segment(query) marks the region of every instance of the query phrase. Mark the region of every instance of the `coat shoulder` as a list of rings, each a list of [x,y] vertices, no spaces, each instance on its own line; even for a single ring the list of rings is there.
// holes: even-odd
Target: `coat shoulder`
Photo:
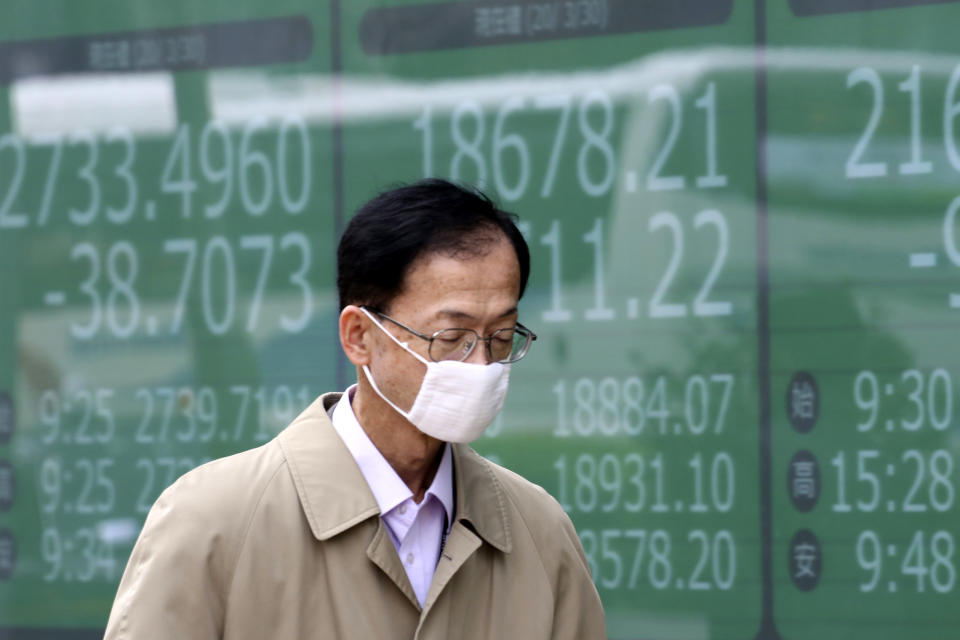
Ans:
[[[176,493],[181,500],[196,502],[214,511],[225,509],[233,509],[256,498],[271,481],[285,464],[285,460],[275,440],[261,446],[208,462],[195,468],[181,476],[165,493]]]
[[[184,474],[161,494],[151,511],[171,512],[181,527],[197,529],[204,528],[203,538],[213,534],[224,543],[228,543],[234,535],[243,531],[270,485],[277,479],[286,463],[278,444],[274,441],[259,447],[205,463]]]
[[[229,588],[243,542],[260,500],[276,478],[281,478],[284,461],[276,442],[204,464],[183,475],[160,495],[151,509],[124,572],[104,638],[209,638],[221,636]]]
[[[543,509],[553,512],[563,512],[561,505],[544,488],[513,471],[484,457],[483,461],[492,471],[504,490],[509,494],[511,498],[529,507]]]

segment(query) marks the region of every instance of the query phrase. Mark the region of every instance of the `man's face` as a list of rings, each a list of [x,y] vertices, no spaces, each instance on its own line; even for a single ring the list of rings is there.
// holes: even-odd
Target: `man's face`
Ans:
[[[414,262],[405,279],[403,289],[384,311],[392,318],[426,335],[445,328],[471,328],[485,338],[498,329],[512,327],[516,324],[520,276],[520,270],[515,251],[507,238],[500,233],[497,239],[482,256],[455,257],[441,253],[429,253]],[[383,392],[406,411],[412,406],[426,370],[425,366],[376,329],[373,333],[375,344],[371,367],[373,375]],[[389,322],[382,322],[384,328],[429,361],[428,343]],[[486,363],[486,348],[480,343],[466,361],[475,363]]]

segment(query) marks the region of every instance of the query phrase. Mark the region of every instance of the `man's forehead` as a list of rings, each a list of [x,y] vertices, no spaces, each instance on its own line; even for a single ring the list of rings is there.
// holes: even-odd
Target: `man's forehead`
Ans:
[[[468,263],[482,260],[491,254],[500,251],[509,250],[516,258],[516,252],[510,240],[502,230],[484,228],[470,233],[463,237],[423,248],[410,264],[411,269],[423,263],[439,260]]]
[[[501,241],[490,246],[481,254],[453,254],[443,251],[435,251],[418,257],[405,273],[401,289],[391,301],[390,308],[400,307],[408,314],[415,314],[424,322],[433,321],[460,324],[470,321],[484,321],[508,316],[515,312],[519,296],[520,270],[514,247],[504,236]]]
[[[505,237],[503,241],[492,245],[490,249],[482,254],[454,254],[444,251],[432,251],[417,257],[409,266],[404,278],[404,289],[413,289],[424,286],[435,286],[433,281],[438,280],[464,281],[488,286],[495,284],[496,277],[515,279],[519,285],[520,273],[519,262],[512,246]]]

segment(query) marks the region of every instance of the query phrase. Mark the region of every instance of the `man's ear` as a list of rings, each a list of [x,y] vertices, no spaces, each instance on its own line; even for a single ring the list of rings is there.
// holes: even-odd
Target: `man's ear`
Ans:
[[[347,358],[357,367],[369,364],[372,347],[372,342],[369,335],[369,331],[372,324],[369,318],[357,305],[347,305],[341,312],[339,318],[339,335],[342,348]]]

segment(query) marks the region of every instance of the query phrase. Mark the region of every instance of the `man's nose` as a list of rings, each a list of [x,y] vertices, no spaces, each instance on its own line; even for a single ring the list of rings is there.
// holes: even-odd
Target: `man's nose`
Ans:
[[[488,351],[486,342],[482,340],[478,340],[473,350],[465,360],[465,362],[477,364],[489,364]]]

